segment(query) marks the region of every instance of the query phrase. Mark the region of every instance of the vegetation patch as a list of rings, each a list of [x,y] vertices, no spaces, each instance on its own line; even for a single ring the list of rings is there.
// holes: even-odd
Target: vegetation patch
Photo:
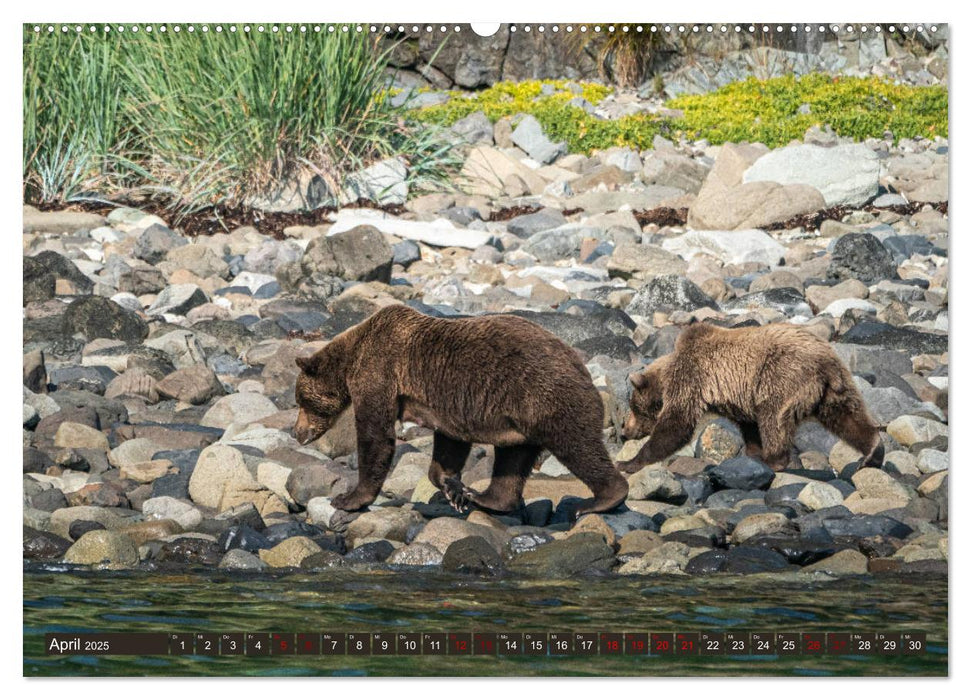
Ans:
[[[377,159],[395,155],[406,159],[412,186],[442,179],[451,156],[449,143],[435,130],[407,122],[402,108],[391,105],[385,87],[388,50],[381,51],[373,39],[353,33],[205,32],[197,25],[191,33],[184,24],[181,32],[161,31],[118,34],[61,32],[36,33],[25,27],[23,108],[24,120],[23,180],[25,201],[42,202],[112,197],[164,200],[190,210],[222,203],[239,204],[249,197],[263,195],[305,172],[319,175],[335,189],[344,174]]]
[[[913,87],[900,85],[874,77],[854,78],[812,74],[800,78],[789,76],[764,80],[749,78],[705,95],[682,96],[668,101],[664,106],[682,116],[663,116],[641,113],[610,120],[591,115],[578,104],[577,97],[597,106],[613,90],[593,83],[544,82],[500,83],[477,94],[453,93],[447,103],[413,110],[416,119],[447,126],[472,113],[482,111],[493,121],[518,114],[531,114],[539,120],[550,139],[566,141],[572,152],[588,152],[620,145],[639,149],[650,148],[655,135],[708,140],[714,144],[755,140],[773,148],[803,137],[810,126],[829,126],[839,135],[861,140],[891,132],[896,142],[902,138],[948,136],[948,97],[946,87]]]

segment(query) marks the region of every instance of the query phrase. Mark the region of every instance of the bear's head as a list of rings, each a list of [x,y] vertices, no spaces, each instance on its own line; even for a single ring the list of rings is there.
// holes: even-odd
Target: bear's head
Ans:
[[[293,429],[293,435],[302,446],[319,438],[333,425],[338,417],[350,405],[350,396],[345,377],[345,367],[339,352],[328,352],[329,346],[310,357],[297,358],[296,362],[301,371],[296,381],[295,396],[299,411],[297,420]]]
[[[630,401],[630,411],[623,427],[622,436],[624,440],[638,439],[651,434],[663,407],[664,380],[664,373],[667,363],[664,357],[656,361],[644,371],[630,376],[633,389]]]

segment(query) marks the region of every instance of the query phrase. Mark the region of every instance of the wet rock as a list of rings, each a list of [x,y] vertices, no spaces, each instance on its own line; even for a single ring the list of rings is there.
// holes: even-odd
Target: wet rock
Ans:
[[[589,570],[608,570],[614,565],[615,559],[613,549],[604,542],[603,538],[595,533],[581,533],[565,539],[553,541],[515,556],[508,565],[515,571],[543,578],[560,578],[573,576]]]
[[[299,567],[304,559],[321,551],[321,547],[312,540],[304,536],[294,536],[286,539],[270,549],[259,550],[259,558],[271,568]]]
[[[444,553],[441,564],[442,570],[479,576],[500,576],[504,569],[502,559],[490,543],[481,537],[471,536],[457,540],[449,545]]]
[[[301,564],[301,568],[312,570],[324,570],[344,566],[345,564],[345,559],[335,552],[331,551],[325,550],[310,555],[304,559]]]
[[[786,534],[769,534],[749,538],[746,542],[746,546],[759,547],[764,547],[780,554],[785,557],[788,562],[800,566],[805,566],[826,558],[834,554],[837,548],[831,538],[818,538],[814,539]]]
[[[220,561],[218,567],[220,569],[224,569],[248,571],[262,571],[267,568],[267,564],[262,561],[256,554],[239,549],[232,549],[226,553]]]
[[[682,573],[689,559],[690,551],[688,546],[680,542],[673,542],[669,541],[655,547],[637,559],[632,559],[620,567],[619,574],[675,574]]]
[[[443,559],[443,554],[432,545],[425,543],[414,543],[403,547],[399,548],[386,559],[387,564],[406,566],[437,566],[441,564]]]
[[[823,572],[835,575],[860,575],[868,573],[868,561],[867,556],[853,549],[844,549],[828,557],[804,567],[803,572]]]
[[[685,566],[685,573],[702,575],[720,572],[743,574],[779,571],[787,569],[790,565],[784,556],[768,548],[744,546],[740,546],[727,550],[712,550],[700,554],[691,559]]]
[[[833,538],[848,537],[856,539],[879,537],[893,537],[902,539],[906,537],[913,531],[911,527],[899,521],[884,515],[854,515],[856,516],[833,519],[826,519],[822,521],[822,525]]]
[[[23,558],[33,560],[52,560],[61,559],[71,546],[71,541],[52,533],[34,529],[25,525],[23,529],[23,545],[22,550]]]
[[[85,533],[97,530],[106,530],[107,528],[103,525],[90,520],[75,520],[68,529],[67,534],[72,540],[76,542],[83,537]]]
[[[205,538],[201,536],[180,536],[165,542],[154,552],[153,560],[159,563],[196,566],[215,567],[223,557],[223,553],[212,539]]]
[[[86,533],[68,549],[64,556],[64,561],[71,564],[94,565],[110,569],[121,569],[133,567],[139,562],[138,550],[131,538],[123,534],[106,530],[94,530]]]

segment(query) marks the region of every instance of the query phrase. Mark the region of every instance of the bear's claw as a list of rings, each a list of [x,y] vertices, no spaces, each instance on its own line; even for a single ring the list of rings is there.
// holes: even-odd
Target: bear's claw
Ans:
[[[444,480],[442,491],[450,505],[456,510],[460,512],[465,512],[472,509],[476,493],[464,485],[458,478],[451,477]]]

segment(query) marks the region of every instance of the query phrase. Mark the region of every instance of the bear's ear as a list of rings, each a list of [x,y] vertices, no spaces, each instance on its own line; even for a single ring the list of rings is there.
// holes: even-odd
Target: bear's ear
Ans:
[[[310,356],[308,357],[297,357],[295,361],[298,367],[304,372],[310,375],[315,375],[318,364],[316,356]]]
[[[646,387],[648,383],[648,380],[646,372],[641,372],[630,375],[630,380],[633,386],[637,389],[642,389]]]

